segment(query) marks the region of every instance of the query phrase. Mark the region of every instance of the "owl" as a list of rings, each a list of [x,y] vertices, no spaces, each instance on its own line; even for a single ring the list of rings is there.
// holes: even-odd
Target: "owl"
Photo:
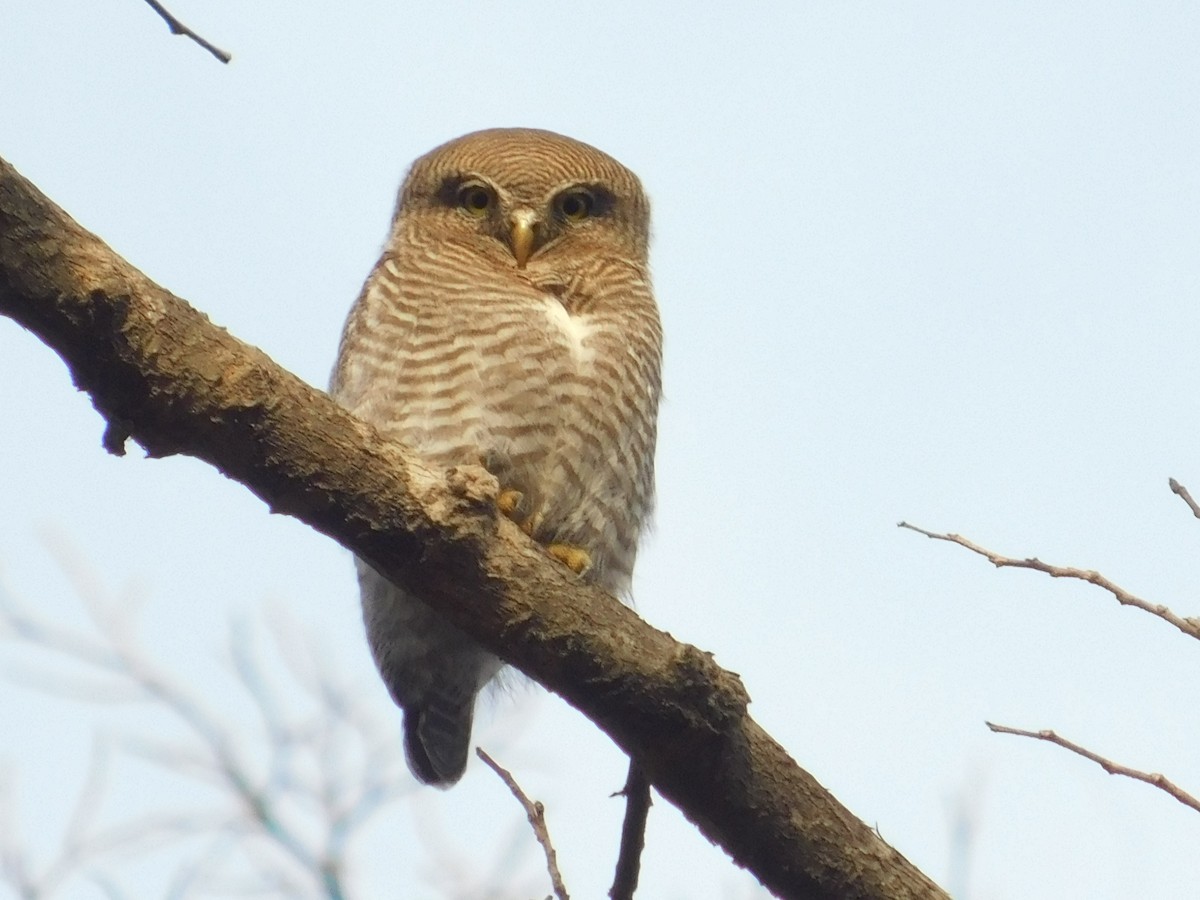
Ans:
[[[500,482],[499,509],[580,578],[620,597],[629,592],[639,536],[652,509],[662,333],[648,271],[649,205],[638,178],[613,158],[586,144],[545,130],[499,129],[474,132],[436,148],[414,162],[401,188],[388,240],[345,324],[330,392],[344,407],[437,466],[482,465]],[[476,697],[503,664],[415,596],[391,584],[362,560],[357,561],[364,621],[371,653],[393,700],[403,710],[405,754],[415,778],[446,788],[459,781],[466,767]]]

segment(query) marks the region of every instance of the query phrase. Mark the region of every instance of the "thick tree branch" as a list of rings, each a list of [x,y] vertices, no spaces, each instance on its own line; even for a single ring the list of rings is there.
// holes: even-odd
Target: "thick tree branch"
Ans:
[[[154,457],[183,452],[204,460],[252,490],[275,512],[292,515],[359,554],[397,583],[420,595],[472,637],[580,709],[638,761],[659,793],[682,810],[701,831],[781,896],[803,898],[888,898],[945,897],[943,892],[826,792],[747,713],[748,697],[737,676],[718,667],[710,655],[654,629],[614,599],[580,582],[495,511],[496,482],[483,469],[434,470],[272,362],[264,353],[239,341],[141,274],[0,161],[0,309],[56,350],[109,424],[105,445],[115,452],[132,436]]]

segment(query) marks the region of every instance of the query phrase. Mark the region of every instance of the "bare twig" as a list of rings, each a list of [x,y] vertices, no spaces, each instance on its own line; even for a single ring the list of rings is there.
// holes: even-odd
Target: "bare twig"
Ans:
[[[1186,503],[1193,513],[1196,518],[1200,518],[1200,506],[1189,493],[1188,489],[1172,477],[1169,480],[1169,486],[1173,493],[1177,495]]]
[[[626,813],[623,825],[619,853],[612,887],[609,892],[610,900],[631,900],[637,888],[640,872],[640,860],[645,841],[645,828],[651,803],[650,784],[636,761],[631,758],[625,787],[620,793],[626,797]]]
[[[556,856],[545,820],[543,804],[538,801],[531,801],[516,782],[511,773],[500,766],[482,748],[476,747],[476,755],[498,775],[523,807],[537,839],[545,854],[548,871],[556,897],[560,900],[569,900],[569,896],[564,885],[557,865]]]
[[[182,23],[161,4],[155,0],[146,0],[147,4],[159,14],[164,20],[173,34],[187,37],[196,43],[224,64],[228,64],[233,57],[230,53],[217,47]]]
[[[931,539],[957,544],[987,559],[998,568],[1012,567],[1029,569],[1045,573],[1055,578],[1071,578],[1091,583],[1111,593],[1120,604],[1138,608],[1167,622],[1188,636],[1200,640],[1200,619],[1193,617],[1180,617],[1164,605],[1152,603],[1136,596],[1115,584],[1097,571],[1051,565],[1036,558],[1021,559],[1002,556],[956,534],[932,532],[903,521],[898,526],[921,534]]]
[[[1060,736],[1051,730],[1029,731],[986,722],[987,727],[995,733],[1010,734],[1053,743],[1098,764],[1109,774],[1120,775],[1144,782],[1158,788],[1171,796],[1184,805],[1200,812],[1200,801],[1160,774],[1142,772],[1114,762]]]

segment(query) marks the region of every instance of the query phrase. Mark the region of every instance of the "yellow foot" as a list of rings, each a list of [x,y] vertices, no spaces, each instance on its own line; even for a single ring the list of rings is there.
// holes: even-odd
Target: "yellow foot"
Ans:
[[[546,548],[550,555],[565,565],[577,574],[581,574],[592,565],[592,561],[590,555],[587,551],[581,548],[565,544],[550,544]]]
[[[520,505],[525,497],[522,491],[507,489],[501,491],[497,497],[496,504],[499,511],[514,522],[528,535],[532,535],[541,517],[535,515],[524,519],[520,518]]]
[[[511,517],[518,507],[523,497],[522,492],[514,490],[504,490],[499,493],[496,501],[497,507],[502,514]]]

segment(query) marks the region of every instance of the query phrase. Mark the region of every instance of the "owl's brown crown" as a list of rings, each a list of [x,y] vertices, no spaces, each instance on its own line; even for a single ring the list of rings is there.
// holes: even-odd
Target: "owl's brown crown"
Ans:
[[[477,131],[443,144],[415,161],[401,190],[395,216],[396,231],[410,231],[414,245],[433,246],[421,234],[490,254],[494,251],[477,242],[480,234],[496,242],[487,245],[503,253],[520,270],[533,258],[548,263],[551,244],[560,250],[553,255],[561,263],[587,252],[645,262],[649,237],[649,205],[638,177],[611,156],[587,144],[549,131],[519,128]]]
[[[590,181],[611,186],[623,195],[641,197],[644,193],[636,175],[609,155],[590,145],[550,131],[524,128],[497,128],[473,132],[443,144],[416,160],[408,177],[431,175],[445,177],[457,174],[480,172],[499,182],[519,199],[527,201],[542,200],[547,192],[575,182]]]

